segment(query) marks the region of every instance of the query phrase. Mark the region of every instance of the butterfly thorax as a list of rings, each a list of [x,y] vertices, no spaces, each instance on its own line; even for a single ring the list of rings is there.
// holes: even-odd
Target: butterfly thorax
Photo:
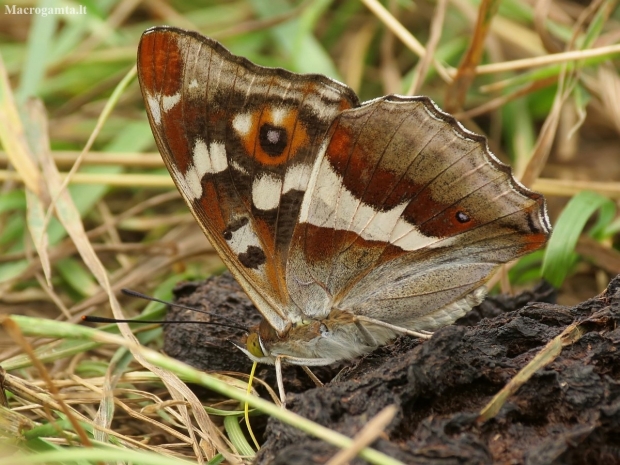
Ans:
[[[333,309],[326,318],[307,320],[291,326],[285,334],[280,336],[265,320],[252,329],[245,342],[246,348],[242,350],[254,361],[273,364],[278,356],[286,363],[311,366],[327,365],[339,360],[352,358],[367,353],[391,339],[396,335],[394,331],[386,327],[360,322],[355,315],[349,312]]]

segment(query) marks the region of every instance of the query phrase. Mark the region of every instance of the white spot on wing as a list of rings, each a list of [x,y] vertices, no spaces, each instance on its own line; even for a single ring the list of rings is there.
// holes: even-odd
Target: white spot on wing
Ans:
[[[407,206],[409,202],[404,202],[385,212],[377,212],[370,206],[360,203],[358,209],[353,218],[353,221],[348,229],[360,234],[362,237],[366,236],[382,241],[389,241],[392,231],[398,222],[402,221],[401,216],[404,210]]]
[[[236,255],[247,252],[249,246],[254,246],[262,249],[262,246],[257,236],[249,223],[247,223],[232,233],[232,238],[227,241],[230,248],[234,251]]]
[[[272,110],[273,124],[276,126],[281,126],[284,120],[288,115],[289,114],[289,110],[285,108],[280,107],[276,107],[276,108]]]
[[[235,160],[231,160],[231,163],[230,163],[233,168],[234,169],[239,172],[246,175],[249,175],[248,171],[242,166],[237,162]]]
[[[376,211],[369,205],[364,204],[342,185],[342,179],[333,169],[327,159],[323,159],[320,163],[314,167],[308,190],[304,198],[300,212],[300,222],[305,222],[321,227],[328,227],[355,232],[364,239],[391,243],[407,251],[415,250],[435,244],[441,238],[425,236],[413,225],[406,222],[401,216],[408,203],[404,202],[387,211]]]
[[[148,94],[146,99],[148,107],[149,107],[150,113],[156,125],[161,125],[161,113],[159,103],[159,97]]]
[[[249,134],[252,128],[252,117],[250,113],[240,113],[235,116],[232,123],[233,128],[235,129],[240,136],[245,136]]]
[[[282,193],[284,194],[292,190],[305,191],[308,184],[311,173],[311,166],[306,164],[295,164],[288,168],[285,175]]]
[[[193,167],[197,172],[198,175],[201,179],[204,174],[211,172],[213,168],[210,155],[206,143],[201,139],[197,139],[193,151]],[[192,167],[188,170],[191,171]]]
[[[184,174],[178,171],[176,167],[172,166],[173,176],[181,186],[181,190],[192,199],[199,199],[202,195],[202,179],[205,174],[215,174],[224,171],[228,168],[228,164],[224,144],[219,142],[211,142],[209,149],[203,139],[198,138],[195,143],[192,154],[192,163]]]
[[[224,143],[220,142],[211,142],[210,147],[210,152],[212,167],[212,173],[217,173],[225,171],[228,167],[227,157]]]
[[[279,206],[282,189],[282,181],[279,177],[267,173],[255,178],[252,187],[252,200],[255,207],[264,211],[273,210]]]
[[[161,123],[162,112],[167,112],[175,106],[180,100],[181,93],[177,91],[177,93],[171,96],[163,96],[160,94],[152,95],[147,93],[146,100],[147,104],[151,115],[156,125],[160,125]]]
[[[177,93],[171,96],[163,96],[162,101],[162,108],[165,114],[166,111],[167,112],[175,106],[180,100],[181,95],[179,91]]]
[[[320,147],[318,155],[312,169],[306,192],[304,196],[300,210],[299,219],[300,223],[307,222],[313,224],[308,219],[310,212],[310,205],[313,199],[311,194],[315,189],[320,170],[323,164],[322,161],[328,145],[328,141],[326,139]]]
[[[325,105],[325,102],[318,96],[310,94],[303,102],[303,105],[310,107],[317,118],[325,122],[333,120],[335,116],[339,113],[339,110],[330,106]]]
[[[193,89],[198,87],[198,83],[196,79],[195,78],[190,82],[189,87],[191,89]]]
[[[171,165],[172,176],[176,179],[181,189],[180,190],[191,199],[201,198],[202,190],[201,179],[197,176],[197,172],[192,166],[184,175],[180,173],[174,165]]]
[[[218,142],[211,142],[209,148],[202,139],[197,139],[193,151],[193,166],[200,178],[206,174],[215,174],[226,170],[228,165],[224,143]]]
[[[426,236],[423,234],[413,225],[400,218],[397,223],[397,228],[409,228],[409,231],[405,234],[397,238],[393,233],[390,242],[404,250],[417,250],[425,247],[429,247],[433,248],[434,244],[440,242],[442,246],[448,245],[440,238],[431,236]]]

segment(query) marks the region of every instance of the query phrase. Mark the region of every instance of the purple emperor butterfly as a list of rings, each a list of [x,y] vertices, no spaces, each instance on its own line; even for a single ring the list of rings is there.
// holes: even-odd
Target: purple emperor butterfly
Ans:
[[[156,27],[143,33],[138,52],[138,75],[151,127],[160,152],[175,183],[210,242],[265,318],[248,337],[244,351],[253,361],[318,366],[367,353],[401,333],[424,334],[451,323],[485,298],[485,282],[499,265],[543,247],[551,230],[543,197],[523,187],[488,149],[485,137],[469,132],[426,97],[386,96],[361,104],[351,88],[321,75],[303,75],[257,65],[232,54],[217,42],[196,33],[168,27]]]

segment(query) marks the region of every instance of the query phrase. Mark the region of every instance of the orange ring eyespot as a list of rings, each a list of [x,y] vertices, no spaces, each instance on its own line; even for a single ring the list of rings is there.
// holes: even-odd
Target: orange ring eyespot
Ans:
[[[260,358],[265,357],[260,342],[260,336],[256,333],[250,333],[247,338],[246,347],[249,353],[256,357]]]

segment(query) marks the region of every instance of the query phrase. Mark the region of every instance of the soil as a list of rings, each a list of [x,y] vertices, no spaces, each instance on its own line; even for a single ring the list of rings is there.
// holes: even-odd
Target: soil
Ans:
[[[352,437],[387,405],[396,405],[399,412],[372,447],[409,464],[620,464],[620,277],[616,277],[602,295],[572,307],[554,305],[554,291],[545,285],[515,297],[502,296],[490,298],[455,324],[439,330],[427,342],[405,336],[357,360],[316,371],[320,379],[333,380],[321,388],[315,388],[300,368],[288,367],[284,369],[287,408],[318,423]],[[229,342],[241,339],[244,331],[229,328],[187,324],[169,326],[166,331],[165,352],[202,369],[249,372],[250,362]],[[219,315],[226,315],[225,323],[249,326],[259,321],[260,316],[230,275],[225,274],[198,284],[182,284],[176,290],[179,301],[187,305],[201,305]],[[323,464],[336,453],[336,448],[271,418],[263,435],[264,444],[255,461],[259,464]],[[496,417],[484,423],[478,421],[479,412],[503,386],[551,340],[577,320],[587,331],[577,342],[566,347],[552,363],[539,371],[506,402]],[[219,321],[215,318],[185,310],[172,309],[168,318]],[[273,367],[261,367],[260,374],[274,386]],[[356,458],[352,464],[367,463]]]

